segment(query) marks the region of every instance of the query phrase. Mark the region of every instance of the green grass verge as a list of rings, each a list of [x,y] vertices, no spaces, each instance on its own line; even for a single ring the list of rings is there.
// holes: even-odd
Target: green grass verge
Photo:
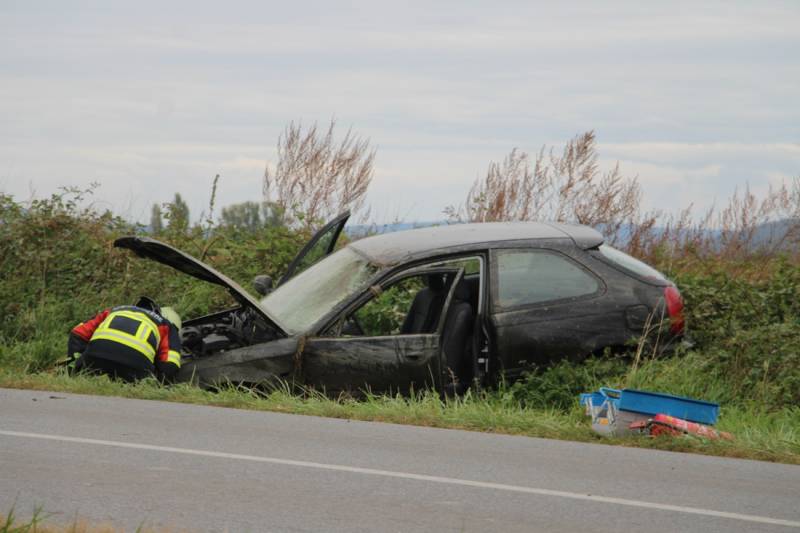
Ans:
[[[124,533],[124,529],[109,523],[101,523],[75,518],[68,524],[56,523],[59,513],[46,513],[41,506],[34,506],[30,518],[21,519],[17,516],[15,506],[12,506],[7,515],[0,514],[0,533]],[[134,531],[138,533],[185,533],[189,530],[182,529],[178,530],[173,528],[152,528],[140,526]]]
[[[707,441],[692,437],[667,437],[651,438],[636,436],[621,438],[600,437],[592,431],[588,420],[577,403],[566,409],[545,409],[526,407],[504,390],[443,400],[435,393],[425,392],[410,397],[396,396],[370,396],[359,400],[348,397],[328,398],[319,394],[295,395],[286,390],[277,390],[267,394],[236,387],[210,392],[188,385],[162,386],[152,379],[135,384],[114,382],[104,377],[79,376],[72,377],[56,372],[27,373],[0,369],[0,387],[41,390],[167,401],[265,411],[465,430],[657,449],[796,464],[800,464],[800,408],[791,407],[769,412],[756,406],[739,406],[723,409],[717,428],[735,434],[735,441]]]

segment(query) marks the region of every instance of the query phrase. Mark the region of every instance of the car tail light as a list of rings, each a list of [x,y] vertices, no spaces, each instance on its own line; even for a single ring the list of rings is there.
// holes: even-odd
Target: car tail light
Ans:
[[[684,332],[685,324],[685,318],[683,313],[684,307],[684,303],[678,289],[674,286],[669,286],[664,289],[664,296],[668,313],[670,318],[670,331],[677,336]]]

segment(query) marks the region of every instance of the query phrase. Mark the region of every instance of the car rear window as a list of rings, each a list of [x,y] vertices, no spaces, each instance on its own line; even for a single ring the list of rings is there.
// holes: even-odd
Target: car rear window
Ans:
[[[604,245],[599,246],[599,251],[602,256],[613,264],[642,278],[649,281],[662,282],[668,282],[667,278],[660,272],[641,261],[627,254],[608,245]]]
[[[519,250],[506,250],[498,252],[497,263],[498,271],[497,280],[498,286],[495,292],[495,305],[500,308],[508,308],[587,296],[597,293],[601,287],[597,279],[575,263],[559,254],[541,251]]]

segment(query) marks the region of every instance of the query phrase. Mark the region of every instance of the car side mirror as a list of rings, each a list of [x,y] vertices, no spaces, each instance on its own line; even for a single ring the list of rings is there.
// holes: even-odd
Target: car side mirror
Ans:
[[[272,278],[268,275],[259,275],[254,278],[253,283],[255,289],[257,293],[261,296],[265,296],[271,292],[273,287],[273,282]]]

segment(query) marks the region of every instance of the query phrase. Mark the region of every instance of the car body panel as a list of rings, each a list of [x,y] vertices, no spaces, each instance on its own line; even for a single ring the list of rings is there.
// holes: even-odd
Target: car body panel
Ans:
[[[490,319],[497,342],[496,349],[503,372],[510,378],[517,377],[528,365],[544,366],[560,358],[576,359],[594,352],[598,346],[620,346],[635,336],[628,329],[609,325],[624,323],[623,313],[616,311],[608,312],[603,306],[584,302],[565,302],[532,309],[526,309],[492,314]]]
[[[180,370],[177,381],[196,383],[205,386],[216,386],[228,383],[246,383],[251,384],[274,383],[280,380],[292,380],[296,367],[295,358],[300,345],[298,337],[289,337],[229,350],[215,356],[185,361]]]
[[[585,250],[603,244],[604,237],[597,231],[587,227],[564,224],[532,222],[493,222],[491,223],[462,224],[435,226],[368,237],[357,241],[350,245],[373,260],[377,265],[390,266],[437,255],[442,253],[484,249],[498,247],[500,242],[554,240],[566,241]]]
[[[330,392],[354,392],[365,389],[375,392],[406,392],[438,385],[440,370],[440,333],[371,337],[311,338],[306,341],[302,356],[302,375],[306,384]]]

